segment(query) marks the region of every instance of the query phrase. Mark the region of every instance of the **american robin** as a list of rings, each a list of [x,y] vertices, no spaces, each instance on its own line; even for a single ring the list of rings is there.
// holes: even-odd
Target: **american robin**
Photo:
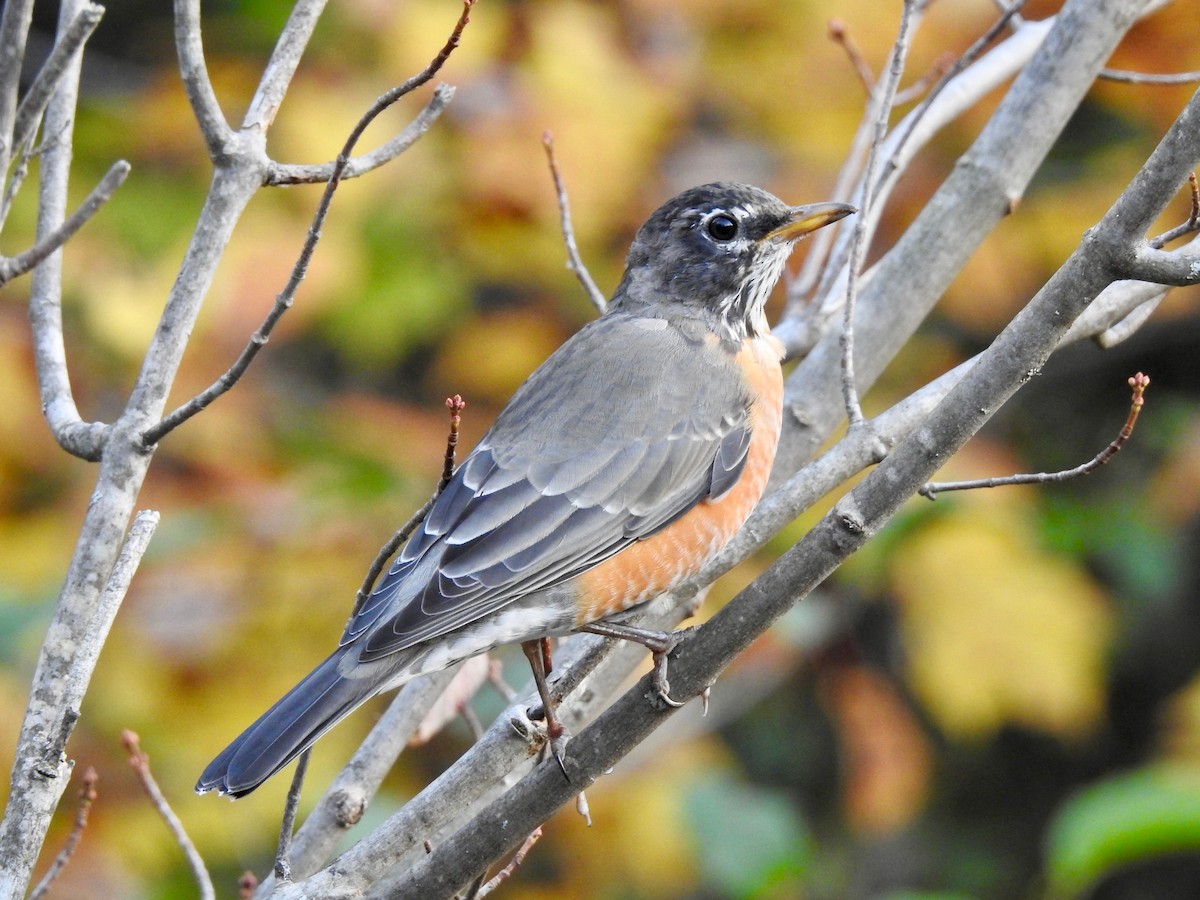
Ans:
[[[684,191],[653,213],[634,238],[622,280],[604,314],[574,335],[529,377],[449,482],[374,592],[350,620],[335,651],[216,757],[196,784],[200,793],[213,789],[237,797],[249,793],[372,695],[500,645],[522,642],[538,676],[537,641],[583,629],[637,639],[640,633],[612,620],[695,574],[736,533],[761,497],[771,468],[781,427],[782,347],[770,334],[763,308],[797,239],[855,211],[840,202],[791,207],[760,188],[719,182]],[[548,726],[553,713],[540,678]]]

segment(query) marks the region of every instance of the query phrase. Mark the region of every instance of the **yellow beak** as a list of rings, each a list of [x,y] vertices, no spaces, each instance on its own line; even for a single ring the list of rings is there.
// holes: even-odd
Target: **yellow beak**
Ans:
[[[791,208],[791,217],[788,222],[767,234],[762,240],[779,242],[796,240],[811,232],[837,221],[857,211],[856,207],[847,204],[835,202],[821,202]]]

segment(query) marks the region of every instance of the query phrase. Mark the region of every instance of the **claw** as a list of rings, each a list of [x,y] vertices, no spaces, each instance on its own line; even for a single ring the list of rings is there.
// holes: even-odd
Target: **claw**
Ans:
[[[669,651],[665,652],[655,652],[652,657],[655,665],[651,683],[660,700],[667,705],[676,708],[683,707],[684,703],[673,699],[670,695],[670,686],[667,676]]]

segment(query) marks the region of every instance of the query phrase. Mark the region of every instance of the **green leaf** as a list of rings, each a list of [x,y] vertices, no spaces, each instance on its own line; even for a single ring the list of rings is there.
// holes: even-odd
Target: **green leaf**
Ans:
[[[686,799],[686,807],[706,882],[723,896],[743,898],[784,895],[778,892],[788,885],[798,888],[812,858],[811,840],[806,827],[786,798],[781,794],[725,777],[715,777],[693,785]]]
[[[1200,777],[1193,771],[1158,765],[1095,784],[1066,803],[1050,826],[1047,842],[1048,875],[1051,896],[1063,897],[1076,896],[1117,867],[1175,852],[1200,850]]]

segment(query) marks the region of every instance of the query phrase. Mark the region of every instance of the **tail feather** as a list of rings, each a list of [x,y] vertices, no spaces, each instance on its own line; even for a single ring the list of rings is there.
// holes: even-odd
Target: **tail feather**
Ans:
[[[209,764],[196,785],[197,792],[204,793],[213,789],[236,798],[248,794],[313,744],[324,733],[377,691],[380,683],[374,678],[346,679],[338,672],[338,664],[345,651],[344,647],[333,653],[239,736]]]

